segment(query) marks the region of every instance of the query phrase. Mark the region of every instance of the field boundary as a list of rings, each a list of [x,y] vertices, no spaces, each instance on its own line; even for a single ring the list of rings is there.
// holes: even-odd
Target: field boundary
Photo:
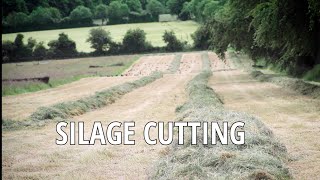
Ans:
[[[236,65],[237,69],[242,69],[249,73],[250,76],[256,79],[261,82],[267,82],[275,84],[282,87],[283,88],[287,89],[292,90],[300,94],[305,95],[311,97],[315,99],[320,99],[320,83],[312,82],[312,83],[299,78],[295,78],[289,77],[285,75],[269,74],[265,74],[253,67],[254,66],[253,64],[244,62],[243,58],[239,58],[237,54],[233,52],[229,52],[229,55],[234,56],[229,59]],[[238,61],[236,63],[234,59],[235,57]]]
[[[309,96],[316,99],[320,99],[320,85],[312,84],[305,81],[301,79],[293,78],[288,77],[284,76],[269,75],[265,74],[260,71],[252,71],[250,74],[252,77],[262,82],[270,82],[280,86],[284,88],[287,88],[294,91],[299,93],[303,95]]]

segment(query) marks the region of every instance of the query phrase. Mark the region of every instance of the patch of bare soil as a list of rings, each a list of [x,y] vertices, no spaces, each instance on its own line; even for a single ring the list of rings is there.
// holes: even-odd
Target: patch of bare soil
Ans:
[[[155,71],[159,71],[163,72],[167,70],[170,66],[170,65],[173,60],[175,56],[176,55],[160,55],[156,56],[144,56],[139,59],[133,66],[124,73],[122,74],[125,76],[145,76],[149,75]]]
[[[30,130],[8,131],[3,133],[2,137],[3,149],[2,147],[3,159],[2,163],[3,173],[2,178],[7,179],[53,179],[53,178],[66,179],[144,179],[148,178],[149,171],[160,156],[165,155],[168,151],[167,146],[157,145],[147,145],[144,140],[143,135],[144,125],[150,121],[173,121],[175,118],[175,108],[185,102],[187,97],[185,90],[186,85],[194,76],[193,72],[198,72],[201,68],[201,54],[193,53],[185,56],[183,61],[185,67],[182,68],[184,74],[165,74],[163,78],[159,79],[148,85],[137,89],[125,95],[114,103],[106,107],[92,111],[80,116],[74,117],[73,120],[85,122],[85,136],[87,139],[91,132],[93,121],[101,121],[105,126],[112,121],[134,121],[135,125],[134,146],[126,145],[101,145],[97,144],[94,146],[73,145],[57,146],[54,141],[60,136],[56,133],[54,122],[49,124],[43,128]],[[150,132],[150,137],[157,137],[156,129],[152,128]],[[74,91],[82,91],[75,88]],[[39,99],[35,95],[34,99]]]
[[[26,118],[34,112],[38,108],[42,106],[46,106],[61,102],[79,99],[86,96],[93,95],[96,91],[100,91],[116,85],[118,85],[130,81],[136,80],[138,77],[96,77],[92,78],[84,78],[78,81],[68,84],[60,86],[59,87],[46,90],[18,95],[2,97],[2,119],[22,120]]]
[[[180,62],[180,66],[178,71],[176,72],[179,74],[199,73],[202,69],[202,64],[201,53],[185,53],[187,54],[183,54]]]
[[[318,138],[320,137],[320,101],[299,94],[293,91],[284,89],[274,84],[266,82],[259,82],[251,77],[248,73],[238,70],[233,71],[221,71],[214,72],[208,84],[223,98],[225,107],[233,110],[246,112],[261,118],[262,121],[273,130],[277,138],[286,145],[291,160],[287,163],[295,179],[320,179],[320,142]]]

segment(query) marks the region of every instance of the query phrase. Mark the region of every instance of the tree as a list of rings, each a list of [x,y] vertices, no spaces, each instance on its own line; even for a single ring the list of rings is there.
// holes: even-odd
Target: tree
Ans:
[[[34,50],[32,49],[36,46],[37,42],[36,40],[31,37],[29,37],[27,43],[27,47],[32,50]]]
[[[39,7],[32,11],[31,15],[30,13],[30,18],[33,24],[38,25],[47,26],[52,26],[53,23],[58,23],[61,19],[61,15],[59,10],[55,8],[47,8]]]
[[[182,42],[178,40],[174,32],[175,31],[165,31],[164,36],[163,34],[163,39],[166,44],[167,44],[166,46],[166,50],[169,51],[180,51],[184,49],[184,44],[185,46],[186,42]]]
[[[222,1],[192,0],[191,5],[193,13],[197,18],[204,22],[203,28],[208,30],[202,32],[209,32],[209,37],[203,37],[199,36],[198,40],[205,40],[213,49],[223,57],[229,46],[237,50],[241,50],[246,53],[254,60],[261,58],[265,59],[269,62],[286,69],[293,75],[301,75],[302,72],[320,62],[320,44],[318,39],[320,39],[320,13],[319,9],[320,5],[319,1],[311,0],[292,1],[282,0],[276,0],[264,1],[254,0],[249,2],[240,0],[224,0]]]
[[[133,29],[135,30],[129,29],[124,36],[122,44],[123,44],[123,48],[124,52],[132,53],[143,52],[149,49],[151,49],[151,45],[150,43],[146,41],[146,34],[143,30],[139,29]]]
[[[3,42],[2,43],[2,63],[11,62],[15,56],[15,52],[16,48],[15,44],[11,41],[5,41]]]
[[[11,13],[5,18],[8,25],[14,28],[15,29],[20,29],[20,27],[22,27],[27,26],[30,21],[28,15],[22,12],[17,12],[19,13],[12,12],[14,13]]]
[[[187,19],[183,16],[186,15],[182,13],[181,15],[181,13],[185,2],[189,2],[186,0],[168,0],[167,3],[167,5],[171,13],[171,14],[175,14],[179,16],[179,18]]]
[[[129,13],[129,9],[127,5],[118,1],[112,1],[109,6],[109,19],[112,24],[123,23],[128,17]]]
[[[86,41],[91,43],[91,48],[95,49],[95,52],[98,54],[102,54],[110,49],[110,48],[113,43],[111,36],[109,31],[105,31],[104,29],[100,28],[94,28],[96,29],[92,29],[91,28],[89,37]]]
[[[82,6],[77,6],[70,14],[70,16],[69,16],[72,22],[78,24],[92,24],[93,18],[93,16],[90,9],[86,7]]]
[[[60,33],[59,36],[58,40],[53,40],[48,43],[49,49],[53,56],[54,57],[73,57],[77,55],[76,44],[74,41],[69,39],[68,35],[64,34],[66,33]]]
[[[149,1],[148,2],[148,3],[146,7],[148,11],[154,18],[158,18],[158,15],[163,13],[165,9],[161,2],[160,2],[156,0],[151,0]]]
[[[96,18],[102,19],[102,26],[105,20],[106,21],[107,21],[108,15],[108,6],[107,6],[103,4],[99,4],[96,8],[95,13]]]
[[[16,8],[17,12],[28,13],[28,8],[27,8],[25,0],[16,0],[17,6]]]
[[[143,11],[142,10],[142,6],[140,0],[127,0],[126,3],[130,11],[139,12]]]
[[[22,48],[24,45],[23,41],[24,37],[24,35],[19,33],[18,35],[17,33],[16,39],[15,37],[14,43],[17,48]]]
[[[34,51],[33,52],[33,56],[37,59],[43,59],[45,58],[47,54],[47,50],[44,45],[44,42],[39,42],[35,47]]]

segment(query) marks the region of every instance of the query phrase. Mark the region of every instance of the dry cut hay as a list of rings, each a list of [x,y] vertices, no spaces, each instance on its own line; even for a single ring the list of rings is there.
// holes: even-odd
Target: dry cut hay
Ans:
[[[155,166],[154,171],[150,176],[151,179],[291,179],[291,175],[284,163],[287,161],[287,154],[285,146],[278,142],[273,135],[272,131],[265,126],[261,121],[254,117],[246,114],[227,110],[223,107],[221,100],[211,88],[207,86],[208,79],[211,75],[211,71],[204,71],[189,82],[186,89],[189,94],[189,100],[182,106],[178,110],[178,121],[218,122],[220,124],[228,121],[230,125],[234,122],[241,121],[245,123],[244,128],[240,130],[245,132],[245,145],[235,145],[230,143],[226,146],[219,143],[215,145],[210,145],[211,133],[209,130],[208,145],[203,145],[202,141],[203,137],[201,127],[198,131],[197,137],[198,145],[191,145],[190,130],[185,131],[185,145],[178,145],[176,139],[166,156],[159,160]],[[231,142],[229,138],[228,142]]]

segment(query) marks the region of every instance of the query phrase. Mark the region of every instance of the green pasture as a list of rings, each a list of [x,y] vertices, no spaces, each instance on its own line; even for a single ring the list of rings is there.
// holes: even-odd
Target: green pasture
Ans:
[[[174,30],[178,38],[186,41],[190,44],[192,44],[192,39],[190,35],[196,30],[199,25],[193,21],[178,21],[176,22],[160,22],[144,23],[128,24],[110,25],[102,26],[103,29],[110,31],[112,37],[114,41],[120,42],[127,30],[132,29],[138,28],[142,29],[146,32],[147,36],[147,40],[151,42],[155,46],[163,46],[165,45],[162,39],[162,36],[165,30]],[[88,37],[90,29],[95,27],[87,27],[83,28],[61,29],[55,30],[37,31],[29,32],[25,32],[21,33],[25,36],[25,43],[30,36],[38,41],[44,41],[46,45],[50,40],[58,39],[58,34],[63,32],[69,35],[70,38],[76,42],[78,51],[90,52],[94,50],[90,48],[90,44],[85,41]],[[13,33],[9,34],[2,34],[2,41],[7,40],[14,40],[17,33]]]

